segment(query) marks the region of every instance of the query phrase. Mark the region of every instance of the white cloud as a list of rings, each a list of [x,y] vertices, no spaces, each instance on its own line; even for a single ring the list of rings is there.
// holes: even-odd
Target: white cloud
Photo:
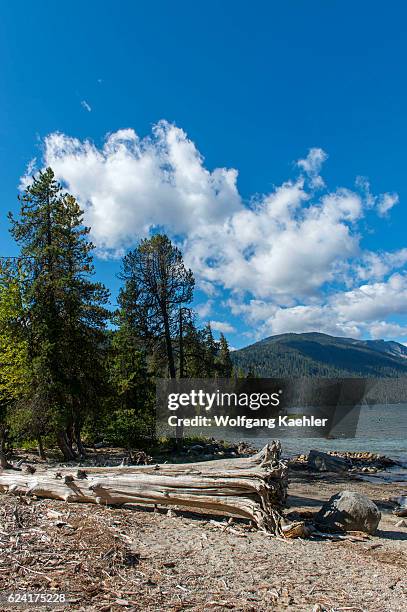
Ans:
[[[207,317],[211,314],[213,307],[214,301],[211,299],[206,302],[199,304],[195,306],[195,309],[198,315],[201,319],[207,319]]]
[[[214,331],[218,331],[224,333],[232,333],[236,331],[236,329],[230,324],[226,322],[211,320],[210,323],[211,327]]]
[[[318,331],[339,336],[361,337],[368,335],[374,338],[383,337],[403,337],[407,328],[393,323],[388,323],[384,319],[397,315],[407,315],[407,274],[396,273],[384,282],[380,282],[361,285],[349,291],[340,291],[334,292],[315,303],[281,307],[272,302],[255,300],[244,302],[231,299],[228,304],[234,315],[243,314],[256,333],[256,338],[290,332]]]
[[[374,339],[391,339],[396,337],[399,338],[407,338],[407,327],[395,323],[391,323],[383,321],[378,321],[370,325],[369,332],[370,330],[370,336]]]
[[[369,180],[366,177],[358,176],[356,180],[356,185],[364,194],[366,206],[370,208],[375,208],[379,216],[383,217],[387,216],[387,214],[399,201],[399,196],[395,193],[384,193],[376,196],[371,193]]]
[[[298,167],[303,170],[310,180],[311,186],[315,188],[322,188],[325,184],[322,178],[319,173],[322,167],[323,163],[327,160],[328,156],[325,151],[320,148],[311,148],[306,158],[298,160],[297,163]]]
[[[386,193],[381,195],[378,199],[377,208],[378,208],[378,212],[380,216],[385,216],[391,209],[395,205],[399,202],[399,196],[396,194]]]
[[[89,104],[86,100],[82,100],[81,102],[81,106],[88,112],[91,112],[92,110],[91,106]]]
[[[36,170],[37,158],[35,157],[28,162],[25,173],[20,179],[19,188],[22,191],[26,189],[32,181],[32,177],[36,172]]]
[[[203,319],[213,313],[214,297],[222,291],[233,314],[241,315],[257,336],[290,331],[323,331],[339,335],[376,337],[380,329],[398,331],[396,327],[385,327],[386,317],[407,314],[407,290],[404,273],[407,262],[407,248],[392,252],[364,251],[362,242],[366,210],[375,211],[380,216],[387,215],[398,200],[397,194],[372,195],[368,181],[358,177],[355,190],[340,187],[330,192],[319,174],[327,155],[322,149],[314,148],[296,163],[300,175],[246,204],[237,189],[237,170],[230,168],[208,169],[200,152],[183,130],[162,120],[153,127],[152,134],[142,138],[132,129],[122,129],[108,135],[102,147],[59,133],[50,134],[45,140],[44,163],[53,167],[57,177],[81,203],[100,257],[120,256],[154,228],[162,228],[172,236],[183,249],[187,265],[193,269],[199,287],[210,299],[197,307]],[[214,320],[213,327],[219,331],[230,332],[234,328],[228,323]],[[21,179],[24,187],[30,179],[27,175]]]
[[[333,280],[338,274],[338,263],[356,255],[359,249],[359,233],[353,230],[353,224],[361,214],[362,204],[358,195],[343,189],[327,195],[314,204],[309,203],[301,181],[287,183],[266,197],[253,208],[244,208],[231,215],[225,222],[192,228],[185,243],[186,259],[191,268],[205,279],[235,291],[248,291],[257,297],[264,298],[268,297],[280,303],[290,302],[294,296],[298,298],[315,294],[323,284]]]
[[[392,271],[404,267],[407,262],[407,247],[393,252],[365,252],[360,261],[355,267],[355,271],[358,278],[362,280],[377,280],[382,279]]]
[[[199,280],[199,288],[207,295],[211,297],[217,296],[219,292],[218,290],[213,283],[212,283],[201,278]]]
[[[330,299],[333,310],[339,314],[345,319],[354,321],[360,323],[368,322],[380,318],[396,314],[407,314],[407,276],[404,274],[394,273],[387,281],[365,284],[346,292],[334,294]]]
[[[233,169],[217,168],[211,172],[204,167],[203,158],[183,130],[162,120],[154,127],[152,136],[142,139],[131,129],[120,130],[108,136],[103,147],[99,149],[89,141],[83,142],[59,133],[53,133],[45,139],[45,163],[52,166],[56,174],[85,207],[87,221],[92,228],[93,239],[100,248],[113,250],[134,245],[139,238],[148,234],[152,227],[163,226],[171,233],[182,234],[209,223],[221,222],[242,206],[236,184],[237,171]]]

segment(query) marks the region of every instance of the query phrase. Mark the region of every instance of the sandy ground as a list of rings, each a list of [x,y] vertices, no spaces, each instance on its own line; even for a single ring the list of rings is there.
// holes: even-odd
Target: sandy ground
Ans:
[[[188,512],[145,509],[116,509],[46,500],[19,499],[8,495],[0,496],[0,591],[18,590],[64,592],[69,594],[72,610],[199,611],[203,610],[280,611],[344,610],[390,612],[407,611],[407,529],[394,527],[400,519],[391,514],[388,497],[404,492],[401,486],[357,481],[347,476],[324,476],[295,471],[290,476],[290,512],[310,516],[331,495],[345,488],[366,493],[382,510],[380,529],[374,537],[339,540],[281,540],[249,529],[244,522],[236,522],[230,529],[221,517],[198,516]],[[67,610],[67,605],[39,609]]]

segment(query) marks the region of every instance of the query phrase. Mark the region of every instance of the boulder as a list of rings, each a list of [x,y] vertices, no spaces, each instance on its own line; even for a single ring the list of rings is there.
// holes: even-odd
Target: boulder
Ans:
[[[349,470],[352,465],[350,460],[342,457],[335,456],[316,450],[310,450],[307,461],[308,466],[311,470],[328,472],[345,472]]]
[[[330,498],[321,508],[316,517],[316,522],[325,528],[346,531],[361,531],[371,534],[375,533],[381,518],[381,514],[375,503],[366,496],[362,494],[345,490]]]

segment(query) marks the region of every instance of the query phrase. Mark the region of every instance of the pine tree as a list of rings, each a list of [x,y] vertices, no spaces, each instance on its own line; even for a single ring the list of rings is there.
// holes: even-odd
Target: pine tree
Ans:
[[[109,437],[116,443],[124,445],[131,451],[140,440],[147,437],[151,439],[153,437],[155,392],[155,387],[151,376],[148,370],[145,352],[139,339],[126,318],[126,313],[122,311],[119,316],[119,327],[113,334],[110,363],[110,379],[114,396],[112,413],[109,419],[108,430]]]
[[[207,375],[207,364],[204,331],[197,329],[192,318],[185,324],[184,341],[185,363],[185,377],[192,378],[205,378]]]
[[[219,342],[219,349],[217,361],[216,365],[217,367],[218,375],[223,378],[231,378],[233,370],[233,365],[230,354],[229,346],[227,341],[223,333],[221,332]]]
[[[209,322],[205,327],[203,331],[203,340],[205,355],[205,377],[211,377],[216,376],[217,372],[216,363],[219,347],[213,336],[212,329]]]
[[[120,277],[124,282],[124,286],[120,292],[119,301],[121,307],[126,310],[133,326],[138,329],[138,335],[148,342],[151,350],[164,342],[169,374],[171,378],[176,378],[176,365],[174,351],[174,342],[179,336],[179,310],[182,306],[191,302],[193,294],[194,282],[192,271],[185,267],[180,250],[174,246],[166,235],[157,234],[150,238],[142,240],[137,248],[124,257]]]
[[[89,398],[89,390],[93,376],[98,369],[97,350],[105,324],[109,314],[105,307],[109,294],[102,284],[93,282],[90,277],[93,272],[91,253],[94,247],[87,239],[89,228],[83,226],[83,213],[73,197],[63,192],[61,185],[55,180],[53,170],[49,168],[35,177],[20,199],[21,207],[18,220],[10,215],[12,235],[21,248],[21,254],[24,259],[28,280],[24,285],[24,295],[27,306],[29,322],[28,328],[30,336],[29,342],[33,368],[34,404],[50,414],[59,445],[66,460],[75,457],[72,445],[75,440],[81,452],[80,430]]]

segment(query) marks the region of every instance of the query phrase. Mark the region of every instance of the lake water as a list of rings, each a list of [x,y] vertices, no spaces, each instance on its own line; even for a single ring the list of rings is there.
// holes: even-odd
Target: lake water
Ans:
[[[285,437],[281,439],[284,457],[291,456],[301,453],[307,453],[312,449],[324,451],[366,451],[385,455],[402,463],[402,468],[395,468],[388,473],[389,479],[407,481],[407,404],[401,405],[386,405],[362,406],[355,438],[336,439],[293,437]],[[244,438],[260,449],[268,440],[264,438]]]

